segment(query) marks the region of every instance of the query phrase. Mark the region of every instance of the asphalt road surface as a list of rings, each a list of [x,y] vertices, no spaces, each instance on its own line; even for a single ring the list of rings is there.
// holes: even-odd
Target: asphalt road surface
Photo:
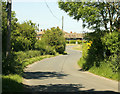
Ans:
[[[70,49],[74,46],[67,46],[66,51],[69,53],[66,55],[62,55],[50,58],[45,59],[38,62],[36,62],[28,66],[25,70],[24,75],[24,79],[23,84],[25,84],[28,89],[32,92],[91,92],[103,94],[110,94],[118,92],[118,82],[116,81],[110,80],[103,77],[101,77],[85,71],[82,71],[78,65],[77,66],[77,61],[79,60],[82,55],[83,54],[79,51],[74,50]]]

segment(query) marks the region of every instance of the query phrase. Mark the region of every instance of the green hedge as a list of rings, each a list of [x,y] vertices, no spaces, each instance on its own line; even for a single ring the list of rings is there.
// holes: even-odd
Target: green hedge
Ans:
[[[106,34],[105,35],[103,38],[102,36],[102,42],[104,46],[105,58],[106,58],[109,60],[106,62],[110,64],[110,66],[114,72],[118,72],[118,70],[120,66],[120,33],[118,32],[114,32]]]
[[[13,73],[11,74],[18,73],[22,73],[25,60],[28,59],[29,60],[31,58],[41,57],[42,56],[41,51],[33,50],[29,50],[31,51],[24,51],[26,52],[21,51],[19,52],[15,52],[11,53],[11,56],[8,60],[3,57],[2,60],[2,70],[3,74],[9,74]]]
[[[76,42],[79,44],[83,43],[82,42],[82,41],[83,40],[66,40],[66,43],[69,44],[76,44]],[[85,43],[87,42],[85,41],[83,41]]]
[[[78,44],[81,44],[82,42],[82,40],[77,40]]]
[[[22,80],[23,70],[26,66],[33,63],[37,61],[39,61],[45,58],[53,57],[55,55],[43,55],[45,56],[40,56],[34,57],[27,59],[25,59],[21,61],[17,60],[17,57],[16,60],[13,56],[14,59],[11,60],[11,62],[6,62],[9,63],[9,66],[3,67],[6,69],[2,69],[5,71],[3,71],[4,75],[2,75],[2,82],[3,86],[2,88],[3,92],[24,92],[25,88],[26,90],[27,88],[26,89],[22,83]],[[8,71],[10,72],[5,74],[5,72],[8,72]],[[19,55],[21,58],[20,52]],[[12,70],[9,70],[10,69]]]
[[[55,55],[56,53],[55,49],[49,45],[46,44],[45,41],[37,40],[37,42],[35,44],[35,49],[41,51],[42,56],[43,55],[46,54]]]
[[[120,80],[120,78],[118,78],[118,73],[120,65],[120,37],[120,33],[113,31],[115,32],[109,33],[105,33],[104,35],[95,37],[92,41],[92,43],[90,47],[90,49],[86,49],[88,48],[87,45],[84,45],[83,47],[82,56],[79,61],[78,63],[83,70],[87,70],[96,74],[99,75],[112,79],[116,80]]]
[[[69,40],[66,40],[66,43],[69,44]]]
[[[42,36],[41,41],[45,43],[45,46],[50,46],[48,47],[52,50],[51,51],[53,50],[54,52],[54,50],[60,54],[63,54],[65,50],[66,45],[64,35],[61,29],[58,27],[57,28],[53,27],[54,28],[48,29],[46,30],[44,35]]]
[[[70,40],[70,44],[75,44],[76,42],[76,40]]]

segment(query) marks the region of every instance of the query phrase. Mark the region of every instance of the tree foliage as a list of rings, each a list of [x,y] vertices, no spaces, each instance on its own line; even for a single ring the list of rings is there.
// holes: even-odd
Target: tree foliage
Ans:
[[[61,0],[59,3],[58,1],[59,7],[60,8],[66,12],[67,12],[70,17],[71,15],[74,19],[78,20],[82,19],[83,23],[83,27],[86,27],[97,31],[97,29],[101,29],[102,26],[105,30],[108,30],[108,28],[111,33],[113,29],[118,29],[118,25],[119,19],[118,19],[120,14],[119,13],[119,8],[120,10],[119,3],[120,2],[106,2],[108,1],[100,2],[94,2],[90,1],[82,2],[64,2]],[[109,23],[109,27],[108,25]]]
[[[83,56],[82,56],[84,60],[83,68],[86,70],[89,70],[92,66],[99,67],[101,62],[109,62],[108,65],[110,64],[110,65],[114,72],[118,72],[118,68],[120,57],[119,50],[120,52],[120,41],[119,43],[120,36],[119,32],[120,28],[120,14],[119,10],[120,10],[119,2],[107,2],[107,0],[95,2],[91,2],[93,1],[91,0],[84,2],[75,2],[74,0],[70,0],[64,1],[60,0],[62,1],[58,2],[59,8],[65,11],[70,16],[79,21],[81,19],[83,22],[83,27],[86,27],[93,30],[94,32],[86,34],[85,38],[89,41],[91,40],[93,42],[89,50],[85,49],[87,50],[83,50]],[[85,51],[86,54],[84,54],[84,51]]]
[[[17,26],[16,30],[13,31],[11,36],[12,46],[13,50],[16,51],[23,50],[21,51],[28,50],[34,49],[34,46],[36,42],[36,34],[37,36],[36,32],[37,28],[34,22],[33,24],[32,21],[28,21],[26,22],[25,22],[21,24],[18,23]]]
[[[15,17],[15,13],[16,12],[12,11],[11,18],[11,39],[10,37],[11,43],[11,47],[12,51],[21,51],[34,49],[34,46],[36,42],[36,33],[38,29],[36,24],[31,21],[32,20],[25,22],[21,23],[23,24],[18,23],[18,19]],[[7,13],[6,6],[7,8],[6,2],[2,2],[2,49],[3,47],[2,51],[3,55],[4,55],[6,51],[7,33]]]
[[[62,31],[62,29],[61,31],[59,27],[56,28],[54,27],[49,30],[50,29],[48,29],[44,31],[45,33],[42,38],[41,40],[45,42],[47,46],[48,45],[52,47],[57,51],[55,52],[63,53],[65,50],[65,40],[64,35]]]
[[[110,66],[114,72],[117,72],[119,67],[120,67],[120,33],[116,32],[111,33],[109,34],[110,33],[106,34],[103,38],[102,36],[102,42],[104,46],[104,50],[106,54],[107,59],[108,59],[107,63],[110,63]]]

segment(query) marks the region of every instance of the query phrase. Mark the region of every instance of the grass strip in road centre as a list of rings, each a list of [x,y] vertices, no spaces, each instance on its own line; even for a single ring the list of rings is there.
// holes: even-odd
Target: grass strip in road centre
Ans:
[[[2,75],[2,91],[5,92],[16,92],[23,91],[24,87],[24,85],[22,83],[22,75],[18,74],[10,74],[8,75]],[[27,59],[23,60],[22,64],[23,62],[23,66],[21,67],[25,67],[24,68],[28,65],[33,63],[37,61],[39,61],[43,59],[52,57],[55,55],[46,55],[42,56],[39,56]]]

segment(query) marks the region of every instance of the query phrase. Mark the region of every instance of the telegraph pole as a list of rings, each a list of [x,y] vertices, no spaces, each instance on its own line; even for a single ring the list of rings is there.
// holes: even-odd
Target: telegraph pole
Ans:
[[[7,0],[7,40],[6,44],[7,42],[6,47],[6,57],[8,58],[10,56],[11,46],[10,40],[11,32],[11,8],[12,0]]]
[[[63,20],[64,22],[64,17],[62,15],[62,33],[63,31],[63,22],[64,24]],[[65,61],[62,65],[61,72],[62,72]]]
[[[64,17],[62,15],[62,32],[63,30],[64,21],[63,23],[64,20]]]

